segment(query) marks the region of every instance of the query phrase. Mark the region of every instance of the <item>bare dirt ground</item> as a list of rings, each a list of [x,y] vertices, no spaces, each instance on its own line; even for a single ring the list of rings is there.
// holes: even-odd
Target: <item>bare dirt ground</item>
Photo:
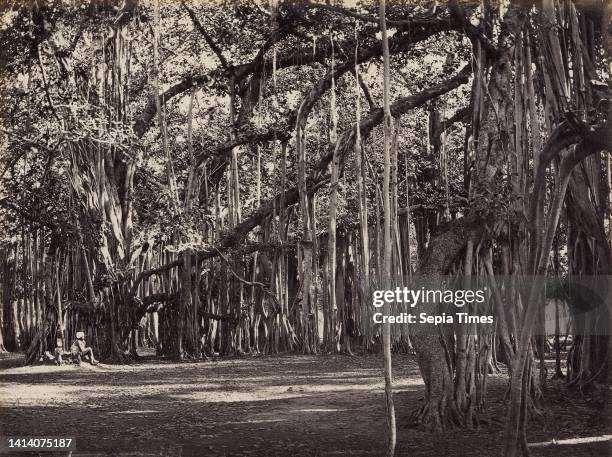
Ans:
[[[147,358],[130,365],[84,365],[19,367],[16,356],[4,356],[0,364],[0,435],[76,436],[77,449],[71,456],[111,455],[116,456],[384,456],[385,430],[381,356],[288,356],[245,358],[193,363],[175,363]],[[500,456],[503,433],[505,377],[490,376],[486,416],[494,420],[476,430],[457,430],[436,434],[406,427],[410,414],[423,403],[424,389],[414,357],[397,355],[394,359],[395,402],[399,426],[397,456],[487,457]],[[550,381],[547,393],[547,409],[545,414],[530,424],[529,443],[571,438],[610,435],[609,389],[590,396],[568,391],[562,381]],[[580,456],[612,457],[609,441],[532,448],[533,456],[575,457]]]

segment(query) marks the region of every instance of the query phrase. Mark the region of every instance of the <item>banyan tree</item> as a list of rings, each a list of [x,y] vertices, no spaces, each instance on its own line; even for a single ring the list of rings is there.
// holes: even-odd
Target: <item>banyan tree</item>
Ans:
[[[416,325],[386,328],[372,321],[371,291],[403,285],[409,277],[497,278],[604,277],[612,273],[611,151],[611,6],[607,1],[439,2],[417,1],[378,3],[280,1],[276,2],[74,2],[50,1],[3,3],[1,35],[2,138],[0,204],[0,349],[24,350],[28,364],[39,361],[59,337],[67,341],[82,329],[105,360],[130,361],[144,345],[179,360],[244,354],[385,352],[415,351],[427,394],[423,406],[395,404],[395,408],[412,408],[414,423],[434,430],[477,426],[485,419],[487,375],[503,366],[509,372],[506,456],[527,455],[525,424],[542,406],[545,385],[543,311],[548,296],[536,279],[519,296],[502,283],[490,290],[497,322],[466,331],[451,326],[437,335]],[[611,341],[604,330],[612,318],[605,305],[585,320],[577,320],[568,359],[568,382],[580,390],[609,379]],[[581,304],[560,292],[574,312]],[[393,406],[389,376],[387,405]]]

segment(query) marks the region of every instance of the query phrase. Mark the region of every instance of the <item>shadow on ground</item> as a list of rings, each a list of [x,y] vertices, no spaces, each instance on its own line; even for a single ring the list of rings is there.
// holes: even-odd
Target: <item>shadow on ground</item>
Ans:
[[[349,357],[343,356],[277,356],[191,363],[155,362],[146,359],[131,365],[101,365],[21,367],[11,356],[0,361],[0,422],[2,435],[75,436],[78,450],[71,456],[115,455],[120,456],[384,456],[385,422],[382,383],[382,359],[378,356]],[[477,430],[456,430],[437,435],[405,427],[411,413],[423,403],[424,388],[413,357],[399,355],[394,358],[395,398],[399,427],[397,456],[498,457],[503,439],[505,377],[490,376],[487,416],[499,419]],[[609,434],[609,403],[583,397],[573,398],[560,382],[550,385],[548,412],[530,426],[529,442]],[[533,456],[611,456],[609,442],[533,448]]]

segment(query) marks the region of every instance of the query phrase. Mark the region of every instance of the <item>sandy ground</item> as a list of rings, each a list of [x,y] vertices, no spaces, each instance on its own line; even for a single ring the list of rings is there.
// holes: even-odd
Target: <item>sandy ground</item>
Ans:
[[[192,363],[176,363],[145,358],[138,363],[127,365],[17,367],[15,356],[0,359],[0,410],[0,435],[76,436],[77,449],[71,456],[111,455],[116,456],[380,456],[384,455],[385,430],[382,375],[382,359],[378,356],[289,356],[246,358]],[[487,415],[494,420],[474,431],[457,430],[435,435],[406,426],[411,412],[423,403],[423,386],[414,358],[407,356],[394,356],[395,402],[399,426],[397,456],[485,457],[502,455],[505,377],[491,376]],[[561,381],[549,384],[546,414],[529,426],[529,443],[571,438],[610,435],[610,404],[601,398],[610,396],[603,391],[591,397],[569,392]],[[612,456],[611,443],[607,441],[532,448],[533,456]]]

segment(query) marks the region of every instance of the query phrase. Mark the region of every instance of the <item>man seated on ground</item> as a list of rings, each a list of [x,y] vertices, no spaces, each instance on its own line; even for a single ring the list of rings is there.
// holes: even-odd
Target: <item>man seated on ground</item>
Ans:
[[[70,356],[73,354],[69,351],[65,351],[63,348],[63,340],[60,338],[56,338],[56,346],[52,353],[49,351],[45,351],[43,356],[40,361],[49,361],[54,363],[57,365],[63,365],[64,361],[61,356]]]
[[[73,343],[71,347],[71,352],[73,360],[79,363],[83,359],[88,360],[92,365],[96,365],[98,362],[94,357],[92,347],[86,347],[85,338],[85,333],[81,331],[76,333],[76,339]]]
[[[56,347],[54,351],[55,361],[56,365],[61,365],[64,363],[62,357],[63,356],[70,356],[72,352],[66,351],[63,348],[63,339],[61,338],[57,338],[56,341]]]

